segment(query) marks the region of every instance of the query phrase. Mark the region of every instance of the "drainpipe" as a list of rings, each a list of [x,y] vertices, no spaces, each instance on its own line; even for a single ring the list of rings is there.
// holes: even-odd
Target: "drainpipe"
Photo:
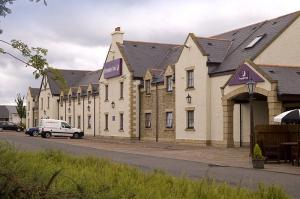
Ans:
[[[158,101],[158,87],[157,83],[155,84],[156,90],[156,142],[158,142],[159,134],[158,136],[159,126],[159,115],[158,117],[159,113],[158,110],[159,112]]]
[[[85,127],[84,123],[85,124],[84,120],[85,122],[84,115],[84,100],[85,96],[83,96],[83,104],[82,102],[83,106],[83,132],[85,129],[84,125]]]
[[[73,100],[73,127],[76,127],[75,122],[76,122],[75,119],[75,97]]]
[[[34,127],[35,126],[34,123],[34,108],[32,108],[32,126]],[[29,124],[28,123],[28,125],[29,125]],[[29,128],[29,127],[28,126],[28,128]]]
[[[57,100],[58,104],[58,121],[60,118],[59,119],[59,114],[60,110],[59,112],[60,107],[59,109],[60,105],[60,100],[59,99]]]
[[[65,102],[65,122],[67,120],[66,117],[66,99]]]
[[[240,114],[240,147],[242,147],[242,111],[241,102],[240,104],[240,112],[239,110]]]
[[[96,123],[95,118],[96,120],[95,115],[95,94],[93,95],[94,99],[94,105],[93,103],[94,109],[94,138],[96,136],[95,127],[95,121]]]
[[[141,88],[139,84],[138,88],[139,88],[138,92],[139,98],[139,116],[138,114],[139,120],[138,135],[138,140],[141,140],[141,95],[140,88]]]

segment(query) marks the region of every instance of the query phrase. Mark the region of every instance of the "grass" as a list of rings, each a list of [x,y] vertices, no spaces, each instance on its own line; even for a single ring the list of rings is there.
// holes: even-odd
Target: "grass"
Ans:
[[[0,142],[0,198],[102,198],[117,199],[122,198],[161,199],[159,198],[173,199],[178,198],[182,199],[186,198],[217,199],[253,199],[281,199],[290,198],[280,188],[272,186],[272,187],[259,186],[257,190],[253,191],[240,187],[232,187],[226,184],[220,184],[208,179],[200,180],[192,180],[185,178],[179,178],[168,175],[161,171],[155,171],[147,173],[143,172],[136,168],[102,159],[91,157],[76,157],[57,151],[29,152],[22,152],[17,150],[9,144]]]

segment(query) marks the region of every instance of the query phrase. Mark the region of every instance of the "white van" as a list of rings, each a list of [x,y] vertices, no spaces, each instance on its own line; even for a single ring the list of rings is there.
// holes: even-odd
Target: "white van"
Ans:
[[[41,119],[39,127],[39,134],[44,138],[49,138],[52,136],[60,136],[76,138],[76,139],[80,138],[84,136],[84,132],[81,130],[76,128],[72,128],[67,122],[62,120],[48,119]]]

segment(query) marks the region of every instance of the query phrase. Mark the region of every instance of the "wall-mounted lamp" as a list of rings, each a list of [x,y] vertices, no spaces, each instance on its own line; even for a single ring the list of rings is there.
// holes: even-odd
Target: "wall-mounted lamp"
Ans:
[[[189,103],[190,105],[192,98],[192,97],[188,94],[186,98],[188,104]]]
[[[111,106],[114,110],[115,106],[115,102],[113,100],[111,103]]]

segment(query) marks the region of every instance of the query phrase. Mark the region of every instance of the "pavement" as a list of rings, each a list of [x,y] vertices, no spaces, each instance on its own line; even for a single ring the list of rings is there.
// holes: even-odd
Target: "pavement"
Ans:
[[[77,140],[65,138],[59,138],[43,139],[39,137],[31,137],[27,136],[22,133],[10,132],[0,132],[0,140],[4,140],[14,144],[18,149],[23,150],[57,149],[69,153],[76,155],[87,155],[100,157],[110,159],[110,160],[136,166],[145,170],[159,169],[163,170],[172,175],[179,176],[183,176],[197,179],[200,178],[210,178],[233,185],[246,187],[254,189],[261,183],[268,185],[274,184],[280,186],[294,198],[300,198],[300,180],[299,167],[295,167],[288,164],[267,164],[266,169],[262,170],[252,169],[249,157],[249,152],[247,148],[233,148],[229,149],[212,147],[204,147],[166,143],[160,143],[119,140],[113,140],[94,138],[81,139]]]

